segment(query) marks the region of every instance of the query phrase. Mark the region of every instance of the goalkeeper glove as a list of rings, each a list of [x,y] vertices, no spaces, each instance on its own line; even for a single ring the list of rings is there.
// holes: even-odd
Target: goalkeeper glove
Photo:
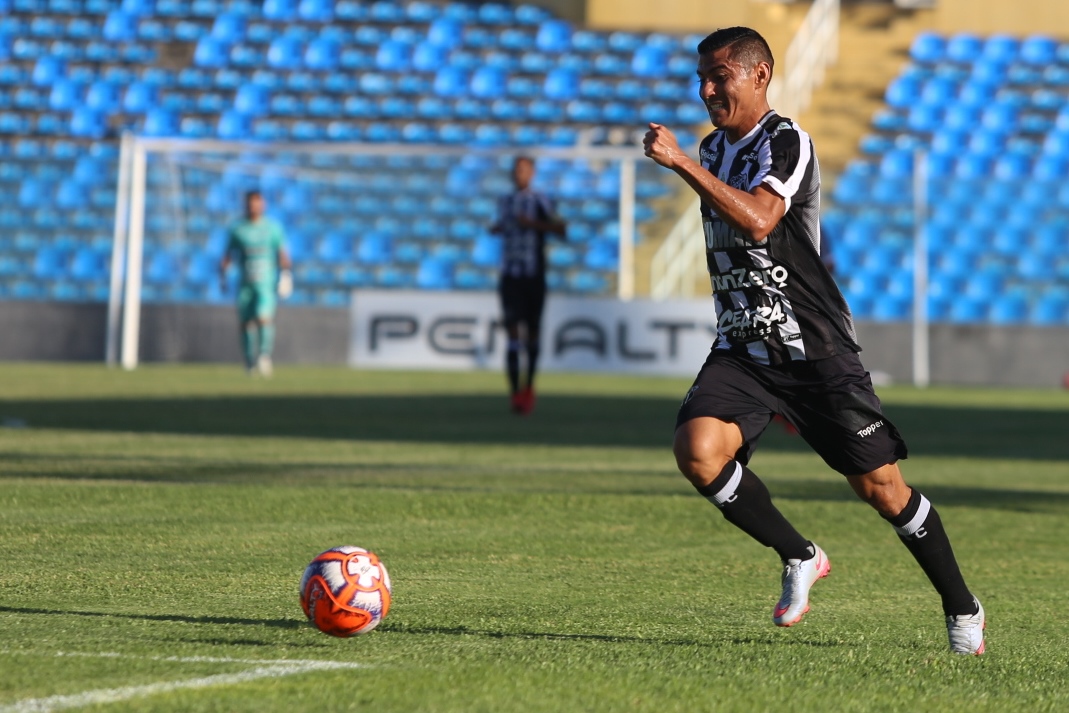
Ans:
[[[293,276],[291,270],[282,270],[279,275],[278,286],[277,293],[281,299],[287,299],[293,294]]]

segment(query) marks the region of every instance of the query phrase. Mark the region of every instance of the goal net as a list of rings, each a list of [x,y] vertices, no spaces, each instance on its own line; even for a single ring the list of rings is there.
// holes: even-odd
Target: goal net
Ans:
[[[295,292],[289,304],[345,307],[354,288],[486,290],[495,288],[500,243],[486,232],[494,218],[497,197],[512,190],[510,168],[517,154],[536,158],[535,188],[551,194],[569,225],[567,242],[551,241],[548,252],[550,288],[559,292],[616,295],[626,300],[634,294],[634,246],[642,231],[672,201],[662,200],[671,190],[663,172],[632,146],[516,147],[439,146],[408,144],[297,143],[257,144],[204,140],[147,138],[126,135],[121,144],[107,338],[107,363],[137,367],[141,303],[230,303],[235,292],[220,285],[218,265],[227,243],[227,226],[242,214],[245,192],[256,188],[264,194],[268,214],[282,222],[294,264]]]

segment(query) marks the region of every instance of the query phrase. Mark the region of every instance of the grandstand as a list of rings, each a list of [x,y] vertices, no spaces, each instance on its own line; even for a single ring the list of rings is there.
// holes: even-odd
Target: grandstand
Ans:
[[[927,158],[932,208],[927,223],[931,265],[927,307],[933,320],[966,323],[1066,325],[1069,319],[1069,196],[1062,187],[1069,167],[1069,44],[1038,34],[1021,39],[999,34],[983,37],[970,33],[944,35],[928,32],[917,35],[910,50],[910,60],[886,89],[886,106],[873,117],[872,130],[860,143],[861,155],[847,166],[830,197],[835,206],[824,214],[825,227],[836,239],[836,259],[841,271],[849,275],[843,287],[857,316],[879,320],[905,319],[910,315],[912,298],[913,186],[915,155],[922,150]]]
[[[104,301],[107,297],[119,134],[239,141],[351,142],[461,145],[535,150],[539,147],[629,142],[646,119],[687,127],[706,120],[683,78],[693,73],[694,35],[581,30],[535,6],[320,1],[215,2],[22,0],[9,3],[0,25],[0,133],[16,140],[5,143],[1,224],[9,238],[4,250],[0,298]],[[312,169],[348,178],[300,184],[290,171],[211,168],[159,160],[149,166],[144,299],[149,302],[219,302],[224,300],[213,270],[244,189],[262,186],[273,210],[287,227],[297,270],[296,304],[345,305],[354,286],[485,289],[493,285],[498,243],[485,234],[497,194],[508,189],[508,155],[475,152],[462,160],[444,156],[400,156],[383,164],[372,157],[318,157]],[[552,288],[583,293],[606,293],[616,281],[619,176],[615,167],[583,161],[545,160],[538,171],[543,187],[557,195],[570,226],[570,244],[553,247]],[[636,218],[642,224],[655,216],[654,201],[669,190],[659,169],[643,164],[638,174]]]
[[[627,30],[593,26],[533,4],[330,0],[0,0],[0,299],[12,305],[105,303],[112,295],[117,205],[122,135],[248,146],[225,155],[205,149],[150,156],[146,181],[142,300],[161,305],[228,305],[232,295],[217,284],[215,268],[244,190],[259,186],[288,231],[297,269],[293,305],[344,309],[354,288],[484,291],[493,288],[499,243],[486,233],[496,195],[508,188],[507,166],[516,151],[542,154],[537,181],[558,199],[570,226],[569,243],[552,245],[550,283],[556,293],[609,296],[618,290],[621,195],[620,162],[575,157],[588,147],[635,151],[645,120],[683,127],[684,140],[694,142],[707,118],[692,94],[693,48],[703,32],[684,32],[628,9]],[[884,101],[859,143],[855,139],[872,105],[834,84],[816,94],[815,107],[779,100],[811,130],[824,160],[825,232],[833,240],[840,283],[861,323],[892,326],[913,316],[914,161],[923,150],[933,177],[925,229],[930,247],[927,310],[934,324],[1063,327],[1069,324],[1069,199],[1058,181],[1069,166],[1069,42],[999,19],[1012,35],[984,28],[962,32],[968,8],[948,0],[942,15],[894,9],[890,3],[843,6],[843,48],[866,57],[851,76],[876,75]],[[658,245],[690,210],[677,180],[649,162],[638,160],[635,193],[637,295],[663,295],[646,276]],[[778,82],[792,71],[788,40],[806,49],[805,11],[749,2],[750,9],[732,14],[776,35]],[[897,45],[873,42],[882,23],[854,12],[874,8],[900,24]],[[679,253],[699,292],[708,290],[700,257]],[[828,10],[817,26],[839,25],[839,3],[820,2]],[[330,155],[299,146],[362,147]],[[830,111],[839,92],[854,111]],[[807,70],[819,82],[822,65]]]

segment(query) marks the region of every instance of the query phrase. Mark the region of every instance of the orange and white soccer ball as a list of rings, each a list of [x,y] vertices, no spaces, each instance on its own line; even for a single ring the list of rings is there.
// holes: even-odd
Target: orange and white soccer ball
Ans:
[[[352,546],[339,546],[326,551],[315,557],[305,570],[300,586],[301,606],[310,622],[321,631],[332,636],[347,637],[367,633],[374,629],[388,613],[391,601],[391,582],[386,568],[375,554],[361,548]]]

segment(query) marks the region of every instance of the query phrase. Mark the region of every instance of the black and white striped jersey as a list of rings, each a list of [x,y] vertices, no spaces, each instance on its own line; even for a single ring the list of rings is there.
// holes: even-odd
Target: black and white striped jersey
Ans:
[[[535,221],[545,222],[556,217],[554,202],[547,196],[531,189],[523,189],[500,197],[498,201],[498,211],[494,229],[503,239],[501,275],[505,277],[513,277],[545,279],[545,234],[541,231],[520,225],[519,218]]]
[[[856,341],[852,315],[841,293],[820,258],[819,168],[810,137],[792,121],[769,111],[749,133],[732,145],[724,130],[714,130],[700,145],[700,165],[728,185],[747,192],[762,184],[784,198],[787,212],[764,241],[756,242],[738,232],[703,203],[701,207],[708,265],[717,315],[718,333],[713,349],[726,350],[761,364],[774,365],[801,360],[813,360],[861,350]]]

